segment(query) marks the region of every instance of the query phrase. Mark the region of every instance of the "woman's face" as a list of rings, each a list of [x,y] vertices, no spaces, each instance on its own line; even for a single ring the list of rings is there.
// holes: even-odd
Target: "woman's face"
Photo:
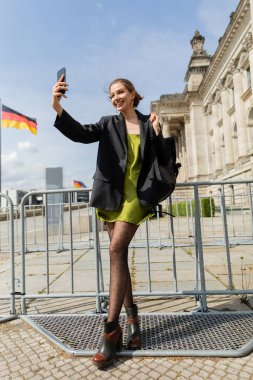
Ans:
[[[133,108],[133,104],[135,95],[134,91],[130,92],[121,82],[118,82],[113,84],[110,88],[110,98],[113,105],[116,109],[119,112],[123,112]]]

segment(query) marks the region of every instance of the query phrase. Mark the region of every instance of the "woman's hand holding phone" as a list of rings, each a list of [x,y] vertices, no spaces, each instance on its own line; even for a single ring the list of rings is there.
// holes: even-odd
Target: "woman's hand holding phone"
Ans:
[[[53,88],[52,97],[52,106],[59,116],[61,116],[63,109],[60,103],[62,97],[67,98],[67,96],[65,94],[66,91],[68,91],[68,85],[66,81],[65,82],[66,74],[66,69],[62,69],[58,71],[57,76],[57,81]]]

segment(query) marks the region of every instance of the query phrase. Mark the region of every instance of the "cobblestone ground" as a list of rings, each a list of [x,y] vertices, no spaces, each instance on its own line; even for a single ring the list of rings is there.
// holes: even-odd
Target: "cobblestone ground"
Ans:
[[[118,358],[114,364],[106,370],[97,370],[93,365],[90,358],[68,356],[50,343],[42,336],[27,324],[19,319],[11,322],[0,324],[0,379],[11,379],[15,380],[24,379],[30,379],[34,380],[45,379],[69,379],[73,380],[82,379],[118,379],[122,380],[139,379],[189,379],[193,380],[210,379],[214,380],[219,379],[229,380],[236,379],[253,379],[253,354],[241,358],[146,358]]]

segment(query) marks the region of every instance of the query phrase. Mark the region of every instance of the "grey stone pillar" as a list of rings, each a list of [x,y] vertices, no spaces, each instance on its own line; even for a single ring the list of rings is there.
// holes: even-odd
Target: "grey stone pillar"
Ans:
[[[253,0],[250,0],[250,8],[251,22],[251,32],[253,36]]]
[[[248,138],[246,122],[245,113],[245,106],[243,101],[241,97],[244,91],[243,88],[243,84],[242,75],[239,69],[236,68],[233,72],[234,95],[235,103],[235,110],[237,126],[238,136],[238,147],[239,157],[243,157],[247,154],[248,146]]]
[[[182,161],[180,162],[182,166],[180,170],[180,179],[182,179],[182,181],[186,181],[187,179],[187,174],[186,172],[187,168],[187,164],[186,147],[185,131],[185,127],[183,125],[181,131],[182,150]]]
[[[207,143],[206,136],[204,132],[204,115],[202,101],[197,95],[192,95],[191,99],[190,110],[190,115],[192,134],[191,133],[192,139],[192,144],[191,146],[193,158],[193,169],[194,179],[200,179],[206,176],[208,171],[208,162],[207,147]]]
[[[251,45],[251,49],[250,47],[248,54],[249,53],[250,70],[251,78],[250,76],[251,82],[251,87],[253,87],[253,48]]]
[[[205,114],[204,117],[205,132],[207,139],[207,146],[208,164],[208,175],[212,175],[214,171],[213,153],[212,148],[212,136],[213,132],[211,126],[210,120],[210,116],[209,114]]]
[[[222,158],[221,143],[221,138],[220,127],[217,125],[218,121],[218,105],[216,104],[212,104],[212,119],[211,119],[213,131],[214,138],[215,152],[215,170],[217,171],[221,171],[223,168]]]
[[[185,134],[186,150],[187,168],[187,170],[186,179],[191,180],[193,177],[193,166],[192,147],[192,140],[191,131],[190,120],[189,116],[185,116],[184,118],[185,126]]]
[[[228,88],[223,87],[222,86],[221,91],[222,113],[223,122],[223,126],[225,145],[225,165],[230,165],[234,163],[233,141],[232,140],[232,129],[230,117],[228,113],[229,108],[230,109]]]
[[[169,123],[170,119],[168,116],[162,116],[161,120],[163,128],[163,135],[166,139],[166,137],[170,137],[170,127]]]

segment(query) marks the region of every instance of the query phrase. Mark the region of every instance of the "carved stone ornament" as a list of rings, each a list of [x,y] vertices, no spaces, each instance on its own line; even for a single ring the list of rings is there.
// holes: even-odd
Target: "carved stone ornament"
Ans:
[[[228,66],[228,70],[232,75],[237,69],[238,59],[232,59]]]
[[[212,105],[214,103],[215,95],[216,94],[210,94],[208,98],[208,104]]]
[[[252,46],[252,33],[251,32],[247,33],[247,34],[243,42],[243,46],[246,50],[247,52]]]
[[[217,90],[220,92],[225,89],[225,78],[223,78],[219,80],[217,84]]]
[[[205,40],[205,37],[201,35],[199,31],[195,31],[195,32],[194,36],[190,42],[193,50],[193,55],[201,55],[206,54],[206,52],[203,48]]]
[[[220,78],[217,84],[217,88],[216,86],[218,92],[220,92],[223,88],[223,80],[221,79]]]

